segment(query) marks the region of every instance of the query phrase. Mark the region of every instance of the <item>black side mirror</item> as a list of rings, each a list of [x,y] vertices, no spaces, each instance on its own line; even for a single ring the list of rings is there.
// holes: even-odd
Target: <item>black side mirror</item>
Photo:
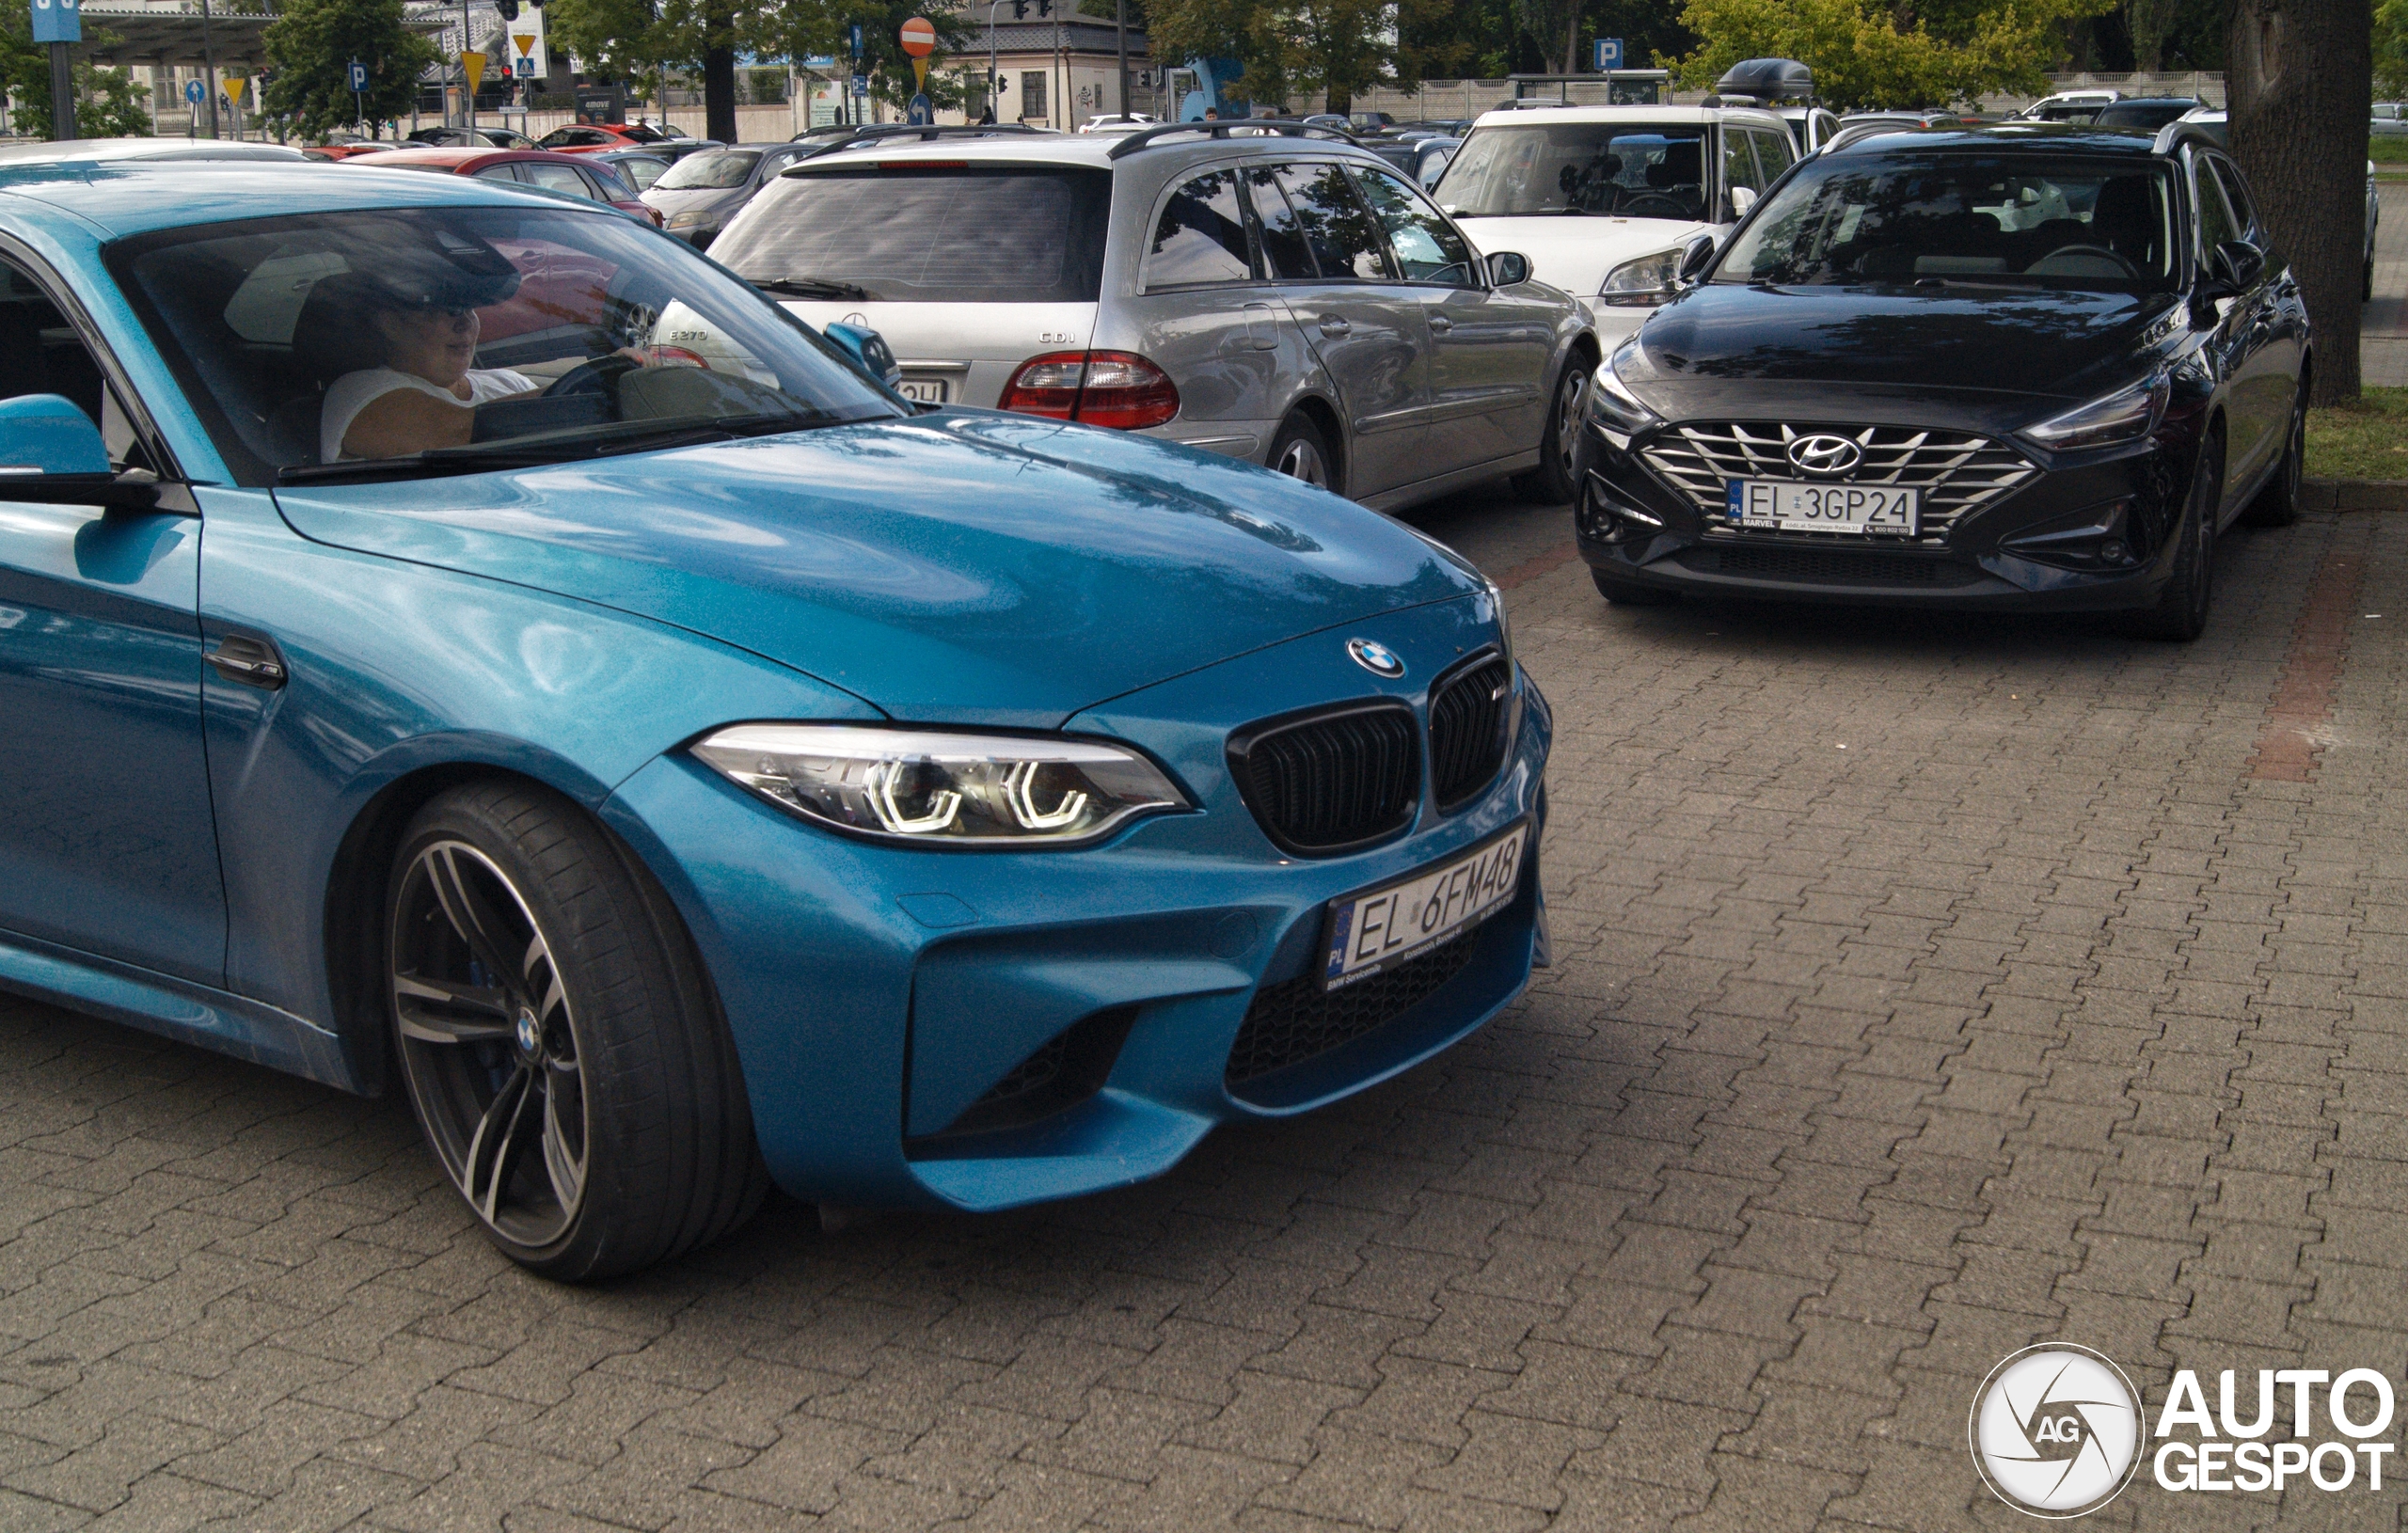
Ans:
[[[1685,246],[1678,269],[1678,278],[1685,286],[1700,280],[1710,266],[1718,251],[1717,241],[1709,234],[1701,233],[1692,237]]]
[[[1500,252],[1487,257],[1489,274],[1493,287],[1509,287],[1528,281],[1530,277],[1530,263],[1525,255],[1513,252]]]
[[[2263,252],[2245,241],[2228,240],[2220,243],[2211,253],[2208,265],[2211,296],[2226,296],[2244,292],[2254,286],[2263,273],[2265,259]]]

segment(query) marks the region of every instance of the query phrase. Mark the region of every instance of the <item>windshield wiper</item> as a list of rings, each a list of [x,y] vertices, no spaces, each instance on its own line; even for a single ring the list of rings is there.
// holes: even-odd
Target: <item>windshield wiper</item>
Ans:
[[[871,301],[872,295],[863,288],[848,282],[807,277],[779,277],[753,281],[752,285],[759,291],[799,297]]]
[[[763,414],[715,419],[687,417],[671,420],[626,423],[605,433],[555,434],[458,447],[439,448],[390,458],[346,460],[332,464],[287,466],[277,472],[278,484],[346,482],[499,471],[637,452],[662,450],[836,423],[832,415],[797,413]]]

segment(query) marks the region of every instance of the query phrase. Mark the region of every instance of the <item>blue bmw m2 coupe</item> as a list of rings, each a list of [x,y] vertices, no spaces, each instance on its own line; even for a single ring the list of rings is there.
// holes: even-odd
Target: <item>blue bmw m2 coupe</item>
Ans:
[[[774,1182],[801,1198],[856,1206],[999,1209],[1127,1184],[1165,1171],[1218,1122],[1304,1112],[1404,1069],[1475,1030],[1518,995],[1545,946],[1537,869],[1550,717],[1514,658],[1497,590],[1446,549],[1295,480],[1153,440],[1025,416],[911,406],[851,356],[684,245],[616,215],[469,181],[386,171],[115,165],[68,149],[0,179],[0,985],[359,1092],[405,1091],[435,1157],[498,1247],[540,1273],[584,1279],[659,1262],[731,1229]]]

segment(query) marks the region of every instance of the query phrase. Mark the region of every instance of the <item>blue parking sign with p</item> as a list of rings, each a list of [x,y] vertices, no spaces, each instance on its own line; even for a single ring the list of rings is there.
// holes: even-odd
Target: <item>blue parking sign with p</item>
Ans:
[[[1601,72],[1619,69],[1623,66],[1624,49],[1623,40],[1616,38],[1599,38],[1594,40],[1595,71]]]
[[[32,40],[37,43],[72,43],[82,41],[79,0],[31,0]]]
[[[364,91],[368,79],[368,71],[360,61],[353,59],[348,66],[349,81],[349,87],[356,93]]]

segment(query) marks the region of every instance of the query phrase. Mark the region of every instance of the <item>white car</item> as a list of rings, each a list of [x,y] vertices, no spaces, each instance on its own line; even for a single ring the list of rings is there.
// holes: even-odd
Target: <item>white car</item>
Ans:
[[[2065,92],[2043,98],[2014,115],[2017,119],[2056,121],[2088,122],[2099,109],[2125,98],[2119,89],[2099,88]]]
[[[1720,239],[1760,194],[1799,157],[1791,128],[1777,112],[1761,108],[1636,105],[1490,112],[1476,122],[1431,194],[1482,252],[1513,251],[1528,256],[1534,278],[1579,297],[1608,355],[1655,309],[1673,295],[1684,249],[1701,233]]]

